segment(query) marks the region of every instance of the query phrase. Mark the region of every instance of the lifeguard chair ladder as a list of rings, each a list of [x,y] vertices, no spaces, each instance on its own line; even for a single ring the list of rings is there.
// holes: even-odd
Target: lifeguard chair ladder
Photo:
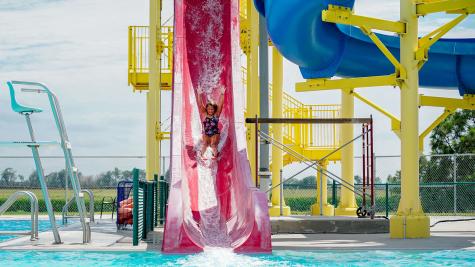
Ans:
[[[55,243],[61,243],[61,241],[57,227],[53,208],[49,196],[43,168],[39,153],[39,146],[60,145],[63,151],[66,165],[67,176],[66,179],[70,179],[79,213],[79,218],[82,225],[83,235],[83,243],[89,243],[91,238],[90,226],[86,214],[86,210],[83,195],[78,176],[78,170],[74,162],[71,147],[63,119],[58,99],[55,94],[46,85],[37,82],[17,81],[9,81],[7,84],[10,90],[11,102],[11,106],[14,111],[25,117],[31,140],[26,142],[0,142],[1,146],[15,146],[19,147],[24,146],[31,148],[35,164],[38,177],[45,202],[54,237]],[[15,96],[15,92],[16,87],[21,87],[21,91],[26,92],[43,93],[47,94],[55,122],[60,138],[60,142],[56,141],[36,141],[30,117],[31,114],[43,112],[38,108],[24,106],[18,103]]]

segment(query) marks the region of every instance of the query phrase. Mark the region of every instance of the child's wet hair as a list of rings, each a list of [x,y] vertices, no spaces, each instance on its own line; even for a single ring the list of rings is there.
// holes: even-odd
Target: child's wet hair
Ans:
[[[206,104],[206,110],[209,106],[213,107],[214,111],[215,114],[216,112],[218,107],[217,104],[215,104],[210,102]]]

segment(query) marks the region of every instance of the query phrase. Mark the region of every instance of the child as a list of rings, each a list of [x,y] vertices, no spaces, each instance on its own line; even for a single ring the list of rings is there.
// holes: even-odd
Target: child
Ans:
[[[211,147],[212,151],[213,158],[217,158],[219,154],[217,149],[220,139],[220,132],[218,127],[219,117],[222,110],[222,106],[224,101],[224,92],[222,92],[219,100],[218,104],[209,102],[204,106],[202,102],[200,96],[196,95],[196,98],[200,114],[200,118],[205,118],[202,122],[203,126],[202,139],[202,146],[200,152],[201,158],[209,145]]]

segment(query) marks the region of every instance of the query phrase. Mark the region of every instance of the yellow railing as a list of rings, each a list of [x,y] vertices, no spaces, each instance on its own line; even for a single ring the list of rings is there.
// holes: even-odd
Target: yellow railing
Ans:
[[[325,149],[330,149],[338,147],[339,141],[339,127],[335,124],[284,124],[284,139],[287,139],[287,143],[299,146],[303,149],[316,149],[320,148]],[[295,98],[284,92],[283,95],[283,118],[340,118],[340,105],[333,104],[327,105],[309,105],[301,102]],[[245,88],[246,85],[246,73],[247,71],[245,67],[241,67],[242,79],[242,83]],[[270,111],[272,108],[272,84],[269,84],[269,97]]]
[[[134,90],[148,90],[148,78],[149,68],[148,64],[149,60],[149,26],[129,26],[128,65],[128,83],[134,87]],[[161,26],[161,46],[156,48],[161,50],[161,66],[162,90],[170,90],[172,81],[171,79],[173,63],[173,26]]]
[[[315,125],[307,124],[300,125],[296,124],[287,124],[283,126],[284,128],[284,138],[287,144],[291,144],[302,149],[329,149],[338,147],[339,141],[339,129],[338,125],[328,124]],[[149,70],[148,64],[149,60],[149,26],[129,26],[129,32],[128,83],[134,87],[134,90],[148,90],[148,76]],[[288,94],[284,92],[283,97],[283,114],[285,118],[336,118],[340,117],[340,105],[310,105],[304,104]],[[173,26],[162,26],[161,33],[161,46],[156,49],[161,49],[161,80],[162,90],[171,89],[172,84],[173,52]],[[245,88],[246,85],[246,68],[242,66],[242,81]],[[272,84],[269,84],[270,92],[270,101],[272,98]]]

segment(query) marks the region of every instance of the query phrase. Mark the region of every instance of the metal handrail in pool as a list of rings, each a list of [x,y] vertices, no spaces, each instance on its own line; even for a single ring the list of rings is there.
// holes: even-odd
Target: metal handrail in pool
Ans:
[[[0,215],[7,211],[15,202],[23,196],[27,196],[29,198],[31,206],[31,231],[23,232],[25,231],[9,231],[11,232],[4,231],[0,231],[0,235],[31,235],[31,240],[38,240],[38,215],[39,211],[38,204],[38,200],[36,196],[33,192],[27,191],[17,191],[8,198],[0,207]]]
[[[92,191],[87,189],[83,189],[82,188],[81,193],[86,193],[89,197],[89,216],[90,222],[94,222],[94,195]],[[69,207],[75,200],[74,196],[63,206],[62,211],[62,223],[65,224],[67,223],[67,219],[70,218],[81,218],[78,216],[73,216],[67,215]]]

